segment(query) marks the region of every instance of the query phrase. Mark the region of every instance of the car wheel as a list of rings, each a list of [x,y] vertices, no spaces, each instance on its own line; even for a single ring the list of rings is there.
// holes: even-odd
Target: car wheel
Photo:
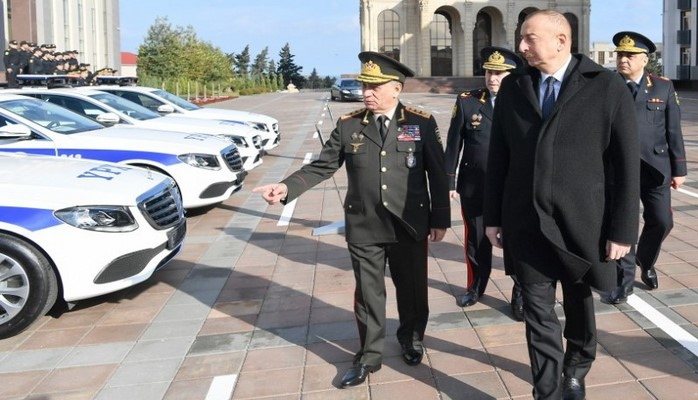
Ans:
[[[344,96],[341,92],[339,95],[339,100],[340,102],[344,102],[345,100]]]
[[[30,244],[13,236],[0,233],[0,338],[6,338],[19,333],[48,312],[55,303],[58,292],[58,287],[56,275],[51,265],[44,255]]]
[[[336,100],[336,98],[331,90],[331,99],[332,101]]]

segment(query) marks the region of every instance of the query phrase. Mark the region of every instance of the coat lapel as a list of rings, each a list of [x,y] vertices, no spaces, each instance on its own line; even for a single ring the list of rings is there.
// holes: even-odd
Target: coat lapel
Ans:
[[[374,117],[373,113],[368,110],[366,110],[364,115],[361,121],[362,128],[361,133],[367,138],[376,144],[380,147],[383,145],[383,142]]]
[[[520,76],[517,82],[524,95],[526,99],[534,110],[537,110],[539,117],[543,118],[542,117],[542,111],[541,111],[537,93],[538,83],[540,79],[540,72],[534,68],[530,68],[528,73]]]

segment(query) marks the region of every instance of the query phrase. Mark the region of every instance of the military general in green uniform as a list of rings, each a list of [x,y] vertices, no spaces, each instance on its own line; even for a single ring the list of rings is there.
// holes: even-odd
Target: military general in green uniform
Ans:
[[[354,310],[360,339],[360,348],[355,355],[353,364],[341,379],[341,387],[355,386],[364,382],[369,374],[381,369],[386,325],[386,304],[385,268],[388,263],[396,291],[399,320],[397,338],[402,348],[402,358],[409,365],[420,364],[423,354],[422,342],[428,319],[427,280],[428,239],[440,242],[450,224],[449,187],[445,169],[444,152],[435,118],[428,113],[404,106],[398,99],[406,77],[415,75],[408,67],[380,53],[363,52],[358,55],[362,63],[361,73],[356,79],[363,83],[364,108],[341,117],[322,150],[318,159],[278,183],[255,188],[269,204],[291,201],[320,182],[329,178],[345,164],[349,185],[344,203],[347,242],[356,281]]]

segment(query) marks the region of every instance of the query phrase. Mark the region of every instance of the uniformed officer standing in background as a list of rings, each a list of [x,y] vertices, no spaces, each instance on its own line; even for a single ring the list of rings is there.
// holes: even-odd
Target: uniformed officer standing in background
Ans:
[[[5,50],[4,55],[4,62],[6,74],[7,88],[18,88],[17,76],[19,72],[20,62],[20,54],[19,45],[16,40],[11,40],[9,43],[9,47]]]
[[[435,118],[421,110],[404,106],[398,99],[406,77],[415,75],[408,67],[380,53],[364,51],[358,55],[362,63],[361,73],[356,79],[363,83],[364,108],[341,117],[322,150],[318,159],[302,168],[281,182],[255,188],[269,204],[290,202],[320,182],[331,177],[345,163],[348,180],[347,194],[344,203],[347,240],[356,282],[354,311],[359,332],[360,348],[355,355],[353,365],[342,377],[341,388],[362,384],[369,374],[381,369],[386,327],[386,309],[385,267],[388,262],[396,293],[399,322],[397,337],[402,349],[402,358],[409,365],[419,365],[423,356],[422,342],[428,319],[428,290],[427,267],[428,239],[440,242],[450,224],[450,209],[447,177],[444,165],[444,153]]]
[[[642,282],[651,290],[658,288],[658,279],[654,265],[659,255],[662,243],[673,227],[670,188],[678,189],[684,182],[687,174],[685,151],[680,122],[681,118],[678,97],[671,81],[667,78],[654,76],[645,70],[650,54],[656,50],[654,43],[646,37],[636,32],[624,31],[614,35],[617,70],[625,79],[629,88],[635,99],[635,106],[641,150],[641,186],[640,199],[643,206],[643,226],[638,242],[627,255],[618,261],[618,287],[606,296],[601,297],[604,302],[615,304],[624,303],[632,292],[636,273],[636,265],[640,266]]]
[[[481,59],[485,61],[482,66],[485,71],[486,88],[477,89],[460,94],[453,108],[452,117],[448,133],[446,152],[446,169],[449,176],[450,196],[452,200],[459,194],[463,219],[465,224],[465,256],[467,275],[466,293],[460,298],[459,305],[465,307],[475,305],[485,292],[492,269],[492,245],[485,235],[485,229],[483,223],[483,197],[493,111],[501,80],[514,70],[523,66],[523,61],[514,53],[501,47],[486,47],[481,50]],[[514,281],[511,300],[512,313],[518,321],[523,321],[523,303],[520,286],[512,274]]]

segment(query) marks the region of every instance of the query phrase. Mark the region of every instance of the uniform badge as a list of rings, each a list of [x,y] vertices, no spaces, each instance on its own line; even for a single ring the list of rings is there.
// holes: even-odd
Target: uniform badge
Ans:
[[[363,141],[364,136],[363,133],[359,133],[353,132],[351,136],[351,139],[355,141]]]
[[[398,142],[408,142],[421,141],[421,131],[419,125],[404,125],[399,129],[397,138]]]
[[[413,168],[416,164],[416,159],[413,152],[411,151],[410,150],[406,157],[406,160],[405,160],[407,168]]]
[[[675,102],[676,100],[676,105],[680,105],[678,96],[677,92],[674,92]]]
[[[364,143],[360,142],[358,143],[351,143],[349,144],[353,147],[352,148],[353,153],[357,153],[358,149],[359,151],[360,146],[364,145]]]
[[[481,123],[482,115],[480,114],[473,114],[471,117],[471,124],[473,128],[478,128]]]

